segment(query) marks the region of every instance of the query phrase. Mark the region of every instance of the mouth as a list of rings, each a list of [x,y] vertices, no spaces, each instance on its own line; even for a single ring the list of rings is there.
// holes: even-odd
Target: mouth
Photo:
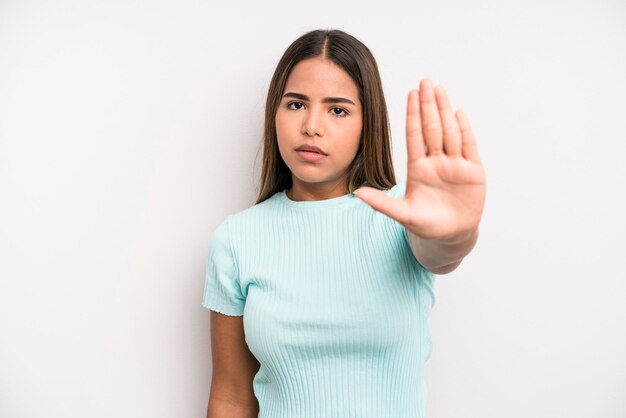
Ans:
[[[315,153],[320,154],[324,156],[328,156],[327,155],[324,151],[319,148],[315,146],[309,145],[302,145],[295,150],[299,152]]]
[[[295,150],[302,160],[309,162],[316,162],[321,160],[327,157],[325,154],[318,152],[299,149]]]

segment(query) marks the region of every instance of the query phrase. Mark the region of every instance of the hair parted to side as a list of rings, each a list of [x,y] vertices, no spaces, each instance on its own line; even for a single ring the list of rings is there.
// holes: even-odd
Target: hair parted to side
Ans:
[[[297,39],[287,48],[279,61],[270,83],[266,100],[263,142],[263,160],[257,204],[292,186],[292,174],[279,152],[275,122],[276,113],[289,75],[296,64],[305,59],[321,56],[330,60],[347,72],[357,86],[363,111],[363,125],[359,149],[349,168],[347,179],[347,187],[350,193],[364,184],[380,190],[388,189],[396,184],[391,151],[391,137],[387,109],[377,64],[371,52],[362,42],[345,32],[335,29],[309,31]]]

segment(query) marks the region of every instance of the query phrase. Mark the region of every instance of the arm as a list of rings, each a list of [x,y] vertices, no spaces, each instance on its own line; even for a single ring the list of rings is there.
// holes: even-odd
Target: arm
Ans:
[[[258,418],[259,406],[253,391],[253,378],[259,369],[260,364],[250,351],[245,340],[243,324],[243,316],[229,316],[211,310],[211,343],[213,367],[212,379],[207,414],[207,418]]]
[[[478,228],[467,233],[450,238],[445,240],[441,239],[424,239],[419,237],[413,233],[407,228],[406,230],[410,246],[415,257],[425,268],[435,274],[446,274],[451,272],[457,268],[461,263],[463,259],[474,247],[477,241],[478,235]]]
[[[419,90],[410,90],[407,100],[407,125],[406,129],[408,170],[405,193],[403,199],[398,199],[372,187],[362,186],[353,193],[375,209],[394,219],[405,227],[408,240],[415,258],[427,269],[436,274],[445,274],[454,270],[475,245],[486,196],[486,174],[478,153],[477,143],[465,111],[454,112],[446,92],[442,86],[434,89],[429,79],[422,79]]]

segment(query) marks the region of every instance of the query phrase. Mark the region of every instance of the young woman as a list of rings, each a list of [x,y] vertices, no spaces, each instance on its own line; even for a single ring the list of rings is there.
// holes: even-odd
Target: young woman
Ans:
[[[228,217],[216,229],[210,241],[203,304],[211,313],[213,371],[208,418],[256,417],[289,418],[299,417],[424,418],[427,393],[423,375],[424,363],[431,353],[431,336],[427,318],[434,303],[434,274],[445,274],[455,269],[475,245],[486,193],[486,179],[470,124],[462,111],[454,113],[443,87],[434,88],[428,78],[408,94],[406,131],[408,154],[408,179],[397,184],[392,161],[387,111],[377,64],[369,49],[354,37],[340,30],[317,30],[305,34],[292,43],[281,58],[271,81],[265,109],[264,156],[257,204]]]

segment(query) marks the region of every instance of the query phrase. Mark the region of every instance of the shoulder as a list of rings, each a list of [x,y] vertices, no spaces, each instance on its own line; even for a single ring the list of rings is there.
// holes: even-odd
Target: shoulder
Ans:
[[[248,231],[256,225],[266,222],[276,216],[281,211],[276,211],[279,206],[279,196],[277,192],[271,197],[261,202],[228,215],[223,223],[228,225],[229,232],[233,237]]]
[[[215,255],[219,254],[224,255],[230,255],[231,251],[231,235],[229,223],[230,215],[223,220],[218,225],[212,234],[210,238],[209,246],[211,254]]]
[[[388,194],[393,197],[400,198],[404,196],[406,191],[406,180],[404,180],[399,182],[391,188],[385,191]]]

